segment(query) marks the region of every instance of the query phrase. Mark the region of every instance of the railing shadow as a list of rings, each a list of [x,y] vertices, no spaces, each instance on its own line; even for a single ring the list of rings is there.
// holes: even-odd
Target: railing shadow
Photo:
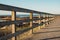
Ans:
[[[50,38],[40,39],[41,40],[50,40],[54,39],[55,40],[55,39],[59,40],[60,38],[60,36],[56,37],[54,37]]]
[[[54,27],[50,28],[42,28],[45,29],[53,29],[60,28],[60,27]]]
[[[38,34],[47,33],[56,32],[60,32],[60,30],[54,30],[56,31],[52,31],[40,32],[36,32],[32,34]]]

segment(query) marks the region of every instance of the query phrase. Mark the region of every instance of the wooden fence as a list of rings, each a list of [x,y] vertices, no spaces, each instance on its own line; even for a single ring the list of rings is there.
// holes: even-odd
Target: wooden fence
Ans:
[[[12,13],[11,17],[11,21],[8,21],[0,22],[1,26],[0,24],[1,27],[0,28],[4,27],[5,25],[11,25],[12,29],[12,33],[4,36],[2,37],[0,37],[0,40],[4,40],[6,39],[9,40],[7,39],[15,40],[16,40],[16,36],[18,35],[22,35],[21,34],[28,31],[37,27],[41,27],[41,25],[45,24],[46,26],[46,22],[48,24],[52,21],[54,20],[54,14],[53,14],[42,12],[37,11],[28,9],[16,7],[3,4],[0,4],[0,10],[11,11],[11,15]],[[30,19],[22,20],[16,20],[16,12],[19,12],[30,13]],[[16,31],[16,24],[20,24],[24,22],[29,22],[30,23],[30,27],[23,30]],[[38,18],[34,19],[33,20],[33,15],[34,13],[39,14]],[[38,24],[36,25],[33,24],[33,21],[35,21],[38,20]],[[44,15],[44,17],[41,17],[41,15]],[[33,32],[31,31],[30,31],[31,33]],[[9,27],[10,26],[8,26],[8,27]],[[11,38],[12,38],[13,39],[11,39]]]

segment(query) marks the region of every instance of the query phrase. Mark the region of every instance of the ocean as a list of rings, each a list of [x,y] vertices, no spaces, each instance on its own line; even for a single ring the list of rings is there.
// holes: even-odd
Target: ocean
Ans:
[[[29,17],[31,15],[26,15],[20,14],[22,15],[16,15],[16,17],[21,17],[19,18],[25,17]],[[10,15],[0,15],[1,16],[12,16]],[[37,16],[39,15],[33,15],[33,17]],[[43,16],[42,14],[41,16]]]
[[[31,15],[17,15],[17,17],[23,18],[24,17],[29,17]],[[37,15],[33,15],[33,17],[39,16]]]

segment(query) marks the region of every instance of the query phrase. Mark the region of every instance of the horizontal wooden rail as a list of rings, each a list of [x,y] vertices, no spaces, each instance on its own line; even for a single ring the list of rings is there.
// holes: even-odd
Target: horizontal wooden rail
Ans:
[[[20,24],[24,22],[30,22],[31,21],[42,20],[46,18],[38,18],[36,19],[30,19],[22,20],[10,21],[0,22],[1,26],[0,24],[0,27],[4,27],[6,25],[16,24]],[[48,17],[51,18],[53,17]]]
[[[21,30],[14,32],[16,33],[10,34],[9,34],[0,38],[0,40],[9,39],[13,37],[23,33],[32,29],[42,25],[48,22],[52,21],[53,20],[49,20],[49,21],[41,23],[42,24],[33,25],[32,27]]]
[[[43,12],[36,11],[28,9],[17,7],[7,5],[3,4],[0,4],[0,10],[12,11],[14,10],[14,11],[18,12],[22,12],[31,13],[29,12],[40,14],[45,14],[54,15],[54,14]]]

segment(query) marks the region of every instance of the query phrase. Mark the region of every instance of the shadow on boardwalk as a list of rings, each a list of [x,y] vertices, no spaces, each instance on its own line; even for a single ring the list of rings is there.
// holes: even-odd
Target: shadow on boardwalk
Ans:
[[[54,30],[56,31],[52,31],[40,32],[33,33],[33,34],[37,34],[46,33],[56,32],[60,32],[60,30]]]
[[[60,36],[56,37],[49,38],[41,39],[39,40],[54,40],[52,39],[56,40],[54,39],[60,39]]]

